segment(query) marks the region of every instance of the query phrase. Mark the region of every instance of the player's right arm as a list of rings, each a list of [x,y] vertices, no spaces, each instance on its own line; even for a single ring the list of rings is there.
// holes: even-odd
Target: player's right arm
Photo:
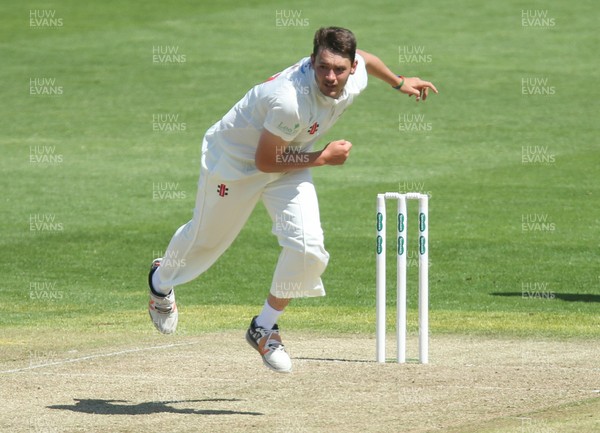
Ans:
[[[349,155],[352,144],[348,141],[344,140],[340,140],[329,142],[321,151],[307,152],[300,152],[289,142],[274,134],[264,128],[260,136],[255,156],[255,162],[256,166],[260,171],[268,173],[285,172],[292,170],[308,168],[326,165],[339,165],[344,164]]]

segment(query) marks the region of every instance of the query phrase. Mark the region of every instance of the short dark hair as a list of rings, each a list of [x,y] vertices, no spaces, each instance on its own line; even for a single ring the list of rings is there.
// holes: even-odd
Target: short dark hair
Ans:
[[[356,48],[356,39],[353,33],[347,29],[339,27],[322,27],[315,32],[313,44],[313,57],[316,57],[320,49],[327,49],[337,54],[349,57],[352,64],[355,60]]]

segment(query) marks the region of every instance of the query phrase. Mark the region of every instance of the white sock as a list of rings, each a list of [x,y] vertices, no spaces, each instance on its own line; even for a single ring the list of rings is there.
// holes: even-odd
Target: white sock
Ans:
[[[160,280],[158,276],[158,269],[153,273],[152,278],[152,287],[156,293],[161,294],[166,296],[167,295],[171,292],[172,288],[173,287],[169,287],[163,288],[161,285]]]
[[[269,330],[273,328],[277,321],[279,317],[283,312],[284,310],[279,311],[275,309],[269,305],[268,301],[266,301],[260,314],[256,319],[256,324],[259,326]]]

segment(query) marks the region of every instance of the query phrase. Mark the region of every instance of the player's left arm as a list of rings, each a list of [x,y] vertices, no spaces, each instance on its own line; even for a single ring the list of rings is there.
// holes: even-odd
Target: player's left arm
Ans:
[[[415,96],[417,101],[421,99],[426,100],[429,89],[438,94],[438,92],[435,86],[430,82],[422,80],[418,77],[399,77],[390,70],[381,59],[374,55],[357,48],[357,53],[364,58],[366,65],[367,73],[385,82],[391,86],[396,87],[402,84],[399,91],[410,96]]]

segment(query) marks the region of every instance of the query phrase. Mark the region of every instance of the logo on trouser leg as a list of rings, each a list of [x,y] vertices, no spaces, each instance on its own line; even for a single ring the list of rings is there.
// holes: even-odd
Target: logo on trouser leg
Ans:
[[[229,194],[228,193],[229,188],[224,184],[220,184],[217,188],[217,193],[218,191],[219,196],[223,197]]]

